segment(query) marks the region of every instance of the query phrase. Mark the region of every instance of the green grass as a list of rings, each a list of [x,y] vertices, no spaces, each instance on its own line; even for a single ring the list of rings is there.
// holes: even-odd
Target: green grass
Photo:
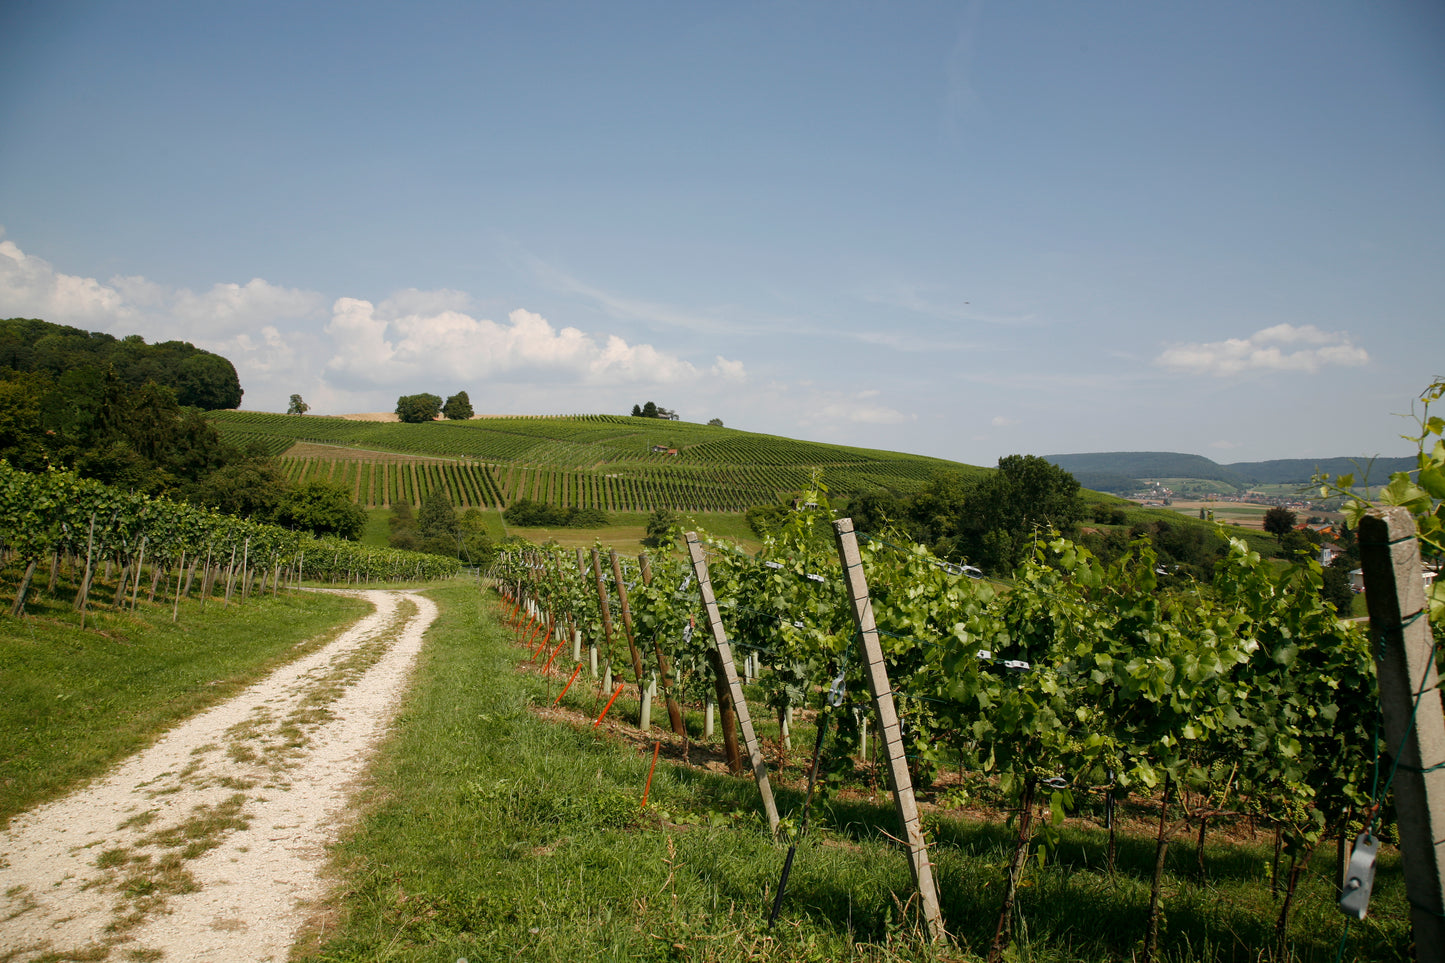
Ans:
[[[387,508],[369,508],[365,510],[367,514],[367,520],[359,539],[360,544],[367,547],[378,548],[387,548],[390,535],[389,519],[393,516],[391,510]]]
[[[634,555],[648,549],[643,545],[649,513],[611,513],[609,525],[601,528],[538,528],[507,525],[506,532],[539,544],[553,541],[566,548],[581,547],[588,550],[600,540],[603,546]],[[741,513],[715,512],[678,513],[685,530],[700,530],[711,536],[725,538],[738,543],[751,552],[758,550],[762,544]]]
[[[525,654],[495,620],[496,598],[458,581],[428,592],[443,606],[392,738],[384,750],[357,827],[334,853],[345,903],[301,958],[335,962],[367,960],[805,960],[973,958],[992,938],[1011,835],[1000,814],[967,817],[931,808],[926,813],[946,924],[963,948],[936,949],[919,941],[914,914],[902,908],[912,891],[904,858],[884,835],[898,832],[887,797],[865,787],[834,794],[815,809],[815,833],[799,847],[780,922],[770,931],[765,922],[786,850],[768,839],[752,781],[663,761],[656,770],[646,811],[638,806],[648,772],[650,739],[622,726],[611,736],[585,722],[597,708],[592,688],[579,681],[567,698],[579,710],[570,723],[549,708],[561,682],[516,669]],[[1138,807],[1120,841],[1118,874],[1102,871],[1105,837],[1091,809],[1069,822],[1054,858],[1031,869],[1020,899],[1014,960],[1130,960],[1142,939],[1153,850],[1148,807]],[[1252,961],[1268,958],[1277,906],[1270,893],[1267,843],[1230,843],[1217,831],[1205,849],[1205,877],[1198,878],[1194,843],[1182,837],[1170,849],[1162,959],[1176,961]],[[1347,959],[1407,960],[1406,910],[1398,859],[1382,859],[1370,920],[1351,930]],[[1297,960],[1333,961],[1345,923],[1333,906],[1327,853],[1321,852],[1300,893],[1291,935]],[[800,720],[790,768],[775,780],[781,811],[796,820],[801,801],[798,774],[812,735]],[[619,700],[608,720],[635,721],[635,704]]]
[[[157,734],[203,708],[236,694],[242,687],[332,635],[333,628],[358,617],[369,608],[359,600],[321,593],[298,593],[289,597],[254,597],[241,606],[211,599],[202,613],[198,599],[181,604],[178,624],[171,624],[171,605],[141,606],[133,613],[90,612],[83,632],[69,606],[35,594],[23,618],[0,617],[0,824],[19,812],[69,790],[149,743]]]
[[[750,781],[661,765],[653,780],[648,812],[639,808],[650,758],[585,730],[548,722],[531,710],[544,699],[540,680],[513,671],[516,652],[475,587],[459,583],[428,593],[443,604],[393,739],[382,756],[361,825],[335,853],[347,893],[338,928],[313,953],[320,960],[663,960],[928,959],[901,921],[892,893],[907,890],[906,864],[874,841],[863,844],[874,858],[859,860],[852,845],[810,848],[801,859],[791,892],[798,894],[780,926],[768,932],[764,904],[785,854],[766,837]]]

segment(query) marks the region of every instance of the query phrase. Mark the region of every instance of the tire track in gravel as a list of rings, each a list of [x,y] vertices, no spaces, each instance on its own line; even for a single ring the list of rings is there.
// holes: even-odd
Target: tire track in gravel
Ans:
[[[403,591],[345,592],[372,601],[376,609],[319,650],[288,665],[226,702],[193,717],[89,787],[15,818],[0,839],[0,963],[48,960],[283,961],[311,913],[325,900],[325,850],[345,823],[348,797],[395,713],[426,631],[438,613],[429,598]]]

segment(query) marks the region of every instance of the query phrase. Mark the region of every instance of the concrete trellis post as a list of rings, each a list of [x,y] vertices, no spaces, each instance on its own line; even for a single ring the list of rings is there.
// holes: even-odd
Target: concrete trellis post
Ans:
[[[911,871],[920,896],[921,906],[931,937],[937,941],[945,938],[938,897],[908,768],[898,719],[857,543],[851,519],[838,519],[834,526],[842,568],[863,651],[868,682],[878,723],[878,737],[886,755],[889,779],[902,822]]]
[[[1358,535],[1388,754],[1399,752],[1393,786],[1398,816],[1403,868],[1409,902],[1417,959],[1422,963],[1445,962],[1445,728],[1414,519],[1405,507],[1373,508],[1359,524]]]

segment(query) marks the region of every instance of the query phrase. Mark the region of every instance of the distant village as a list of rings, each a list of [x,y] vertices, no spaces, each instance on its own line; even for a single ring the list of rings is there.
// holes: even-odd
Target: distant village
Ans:
[[[1312,532],[1318,539],[1318,561],[1326,568],[1346,551],[1336,541],[1340,536],[1338,523],[1322,516],[1322,514],[1337,513],[1335,507],[1321,505],[1296,495],[1273,495],[1257,492],[1247,492],[1189,494],[1188,499],[1192,502],[1211,502],[1256,505],[1266,507],[1284,507],[1306,521],[1296,524],[1297,529]],[[1172,507],[1176,494],[1170,487],[1157,482],[1125,497],[1145,507]],[[1439,574],[1439,562],[1425,563],[1422,574],[1427,590]],[[1349,572],[1352,591],[1359,593],[1364,591],[1363,573],[1358,567]]]
[[[1306,513],[1313,510],[1324,511],[1329,510],[1297,495],[1273,495],[1257,492],[1209,493],[1188,495],[1191,500],[1258,505],[1268,507],[1285,507],[1297,513]],[[1124,496],[1146,507],[1169,507],[1176,496],[1174,491],[1161,483],[1154,483],[1149,487]]]

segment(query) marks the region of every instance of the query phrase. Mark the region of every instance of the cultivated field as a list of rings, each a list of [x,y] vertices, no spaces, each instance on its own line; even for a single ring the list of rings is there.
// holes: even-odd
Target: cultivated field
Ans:
[[[918,490],[940,471],[977,472],[977,467],[916,455],[802,441],[714,426],[618,416],[500,417],[410,425],[393,422],[241,412],[214,412],[211,419],[226,438],[277,457],[292,481],[322,479],[346,486],[361,505],[380,508],[402,501],[418,504],[431,489],[445,490],[454,505],[496,509],[523,499],[616,512],[647,512],[663,507],[685,512],[736,512],[756,504],[771,504],[806,485],[813,470],[820,470],[834,494],[845,497],[881,488],[904,493]]]

